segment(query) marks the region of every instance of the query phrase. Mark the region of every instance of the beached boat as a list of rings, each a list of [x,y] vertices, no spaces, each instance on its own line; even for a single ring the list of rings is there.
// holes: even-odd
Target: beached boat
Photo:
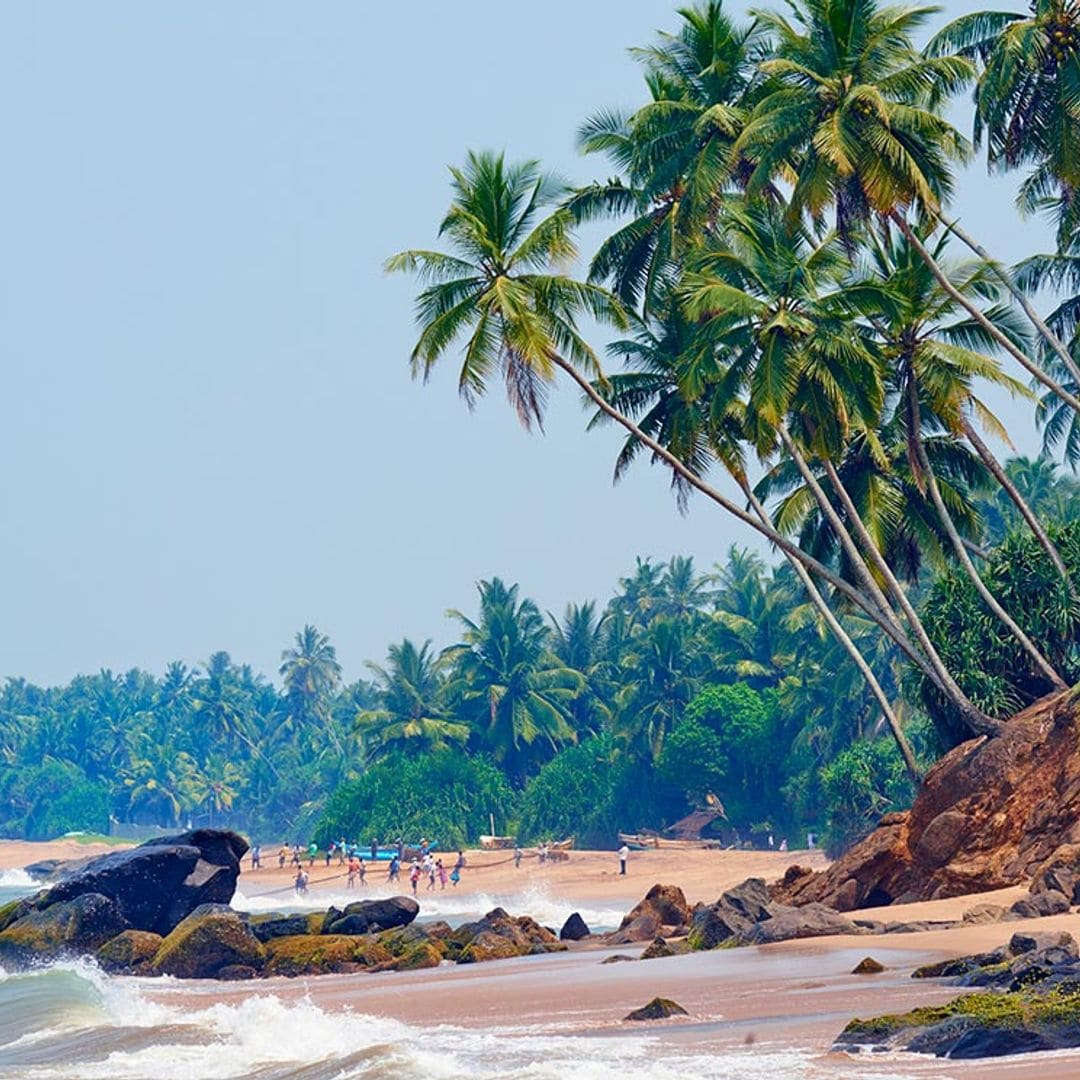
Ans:
[[[481,835],[479,838],[480,847],[484,850],[504,850],[514,848],[516,841],[516,837],[499,836],[489,835]]]
[[[722,846],[718,840],[709,840],[705,839],[691,840],[671,839],[650,834],[628,834],[619,832],[619,841],[632,849],[641,850],[681,850],[685,851],[717,848]]]
[[[561,851],[565,852],[573,849],[575,842],[575,837],[570,837],[560,841],[548,844],[549,851]]]

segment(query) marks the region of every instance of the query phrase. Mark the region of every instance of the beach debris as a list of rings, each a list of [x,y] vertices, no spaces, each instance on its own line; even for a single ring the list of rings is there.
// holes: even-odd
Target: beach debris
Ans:
[[[656,997],[645,1005],[629,1013],[623,1020],[630,1021],[650,1021],[666,1019],[676,1016],[684,1016],[688,1015],[687,1011],[676,1002],[670,999],[660,997]]]
[[[591,935],[591,931],[579,913],[573,912],[566,920],[559,932],[559,939],[565,941],[576,941],[585,939]]]
[[[854,967],[851,973],[855,975],[878,974],[885,970],[885,966],[872,957],[866,956]]]

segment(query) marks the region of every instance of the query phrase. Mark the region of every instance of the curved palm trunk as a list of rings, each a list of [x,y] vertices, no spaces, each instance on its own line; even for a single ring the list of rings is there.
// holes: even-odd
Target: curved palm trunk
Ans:
[[[1010,615],[1004,609],[980,576],[970,557],[941,495],[931,463],[921,436],[921,419],[917,385],[910,379],[908,389],[911,439],[933,503],[961,565],[986,605],[1008,630],[1038,668],[1058,690],[1067,690],[1067,684]]]
[[[920,256],[944,291],[965,309],[993,339],[1003,349],[1016,359],[1027,372],[1058,396],[1062,400],[1080,414],[1080,400],[1057,382],[1037,365],[986,317],[984,313],[955,287],[931,254],[899,211],[893,210],[888,218],[893,221]]]
[[[870,562],[881,575],[894,595],[927,661],[931,680],[958,708],[974,732],[984,734],[987,721],[994,723],[971,702],[953,678],[933,645],[905,591],[896,578],[871,537],[833,465],[823,458],[822,464],[843,505]],[[894,622],[896,617],[831,501],[821,487],[797,445],[783,424],[777,428],[785,447],[814,494],[821,508],[839,537],[862,579],[871,583],[874,596],[888,611]]]
[[[988,469],[1014,504],[1039,544],[1075,598],[1077,593],[1061,555],[1030,507],[1003,467],[966,418],[962,423],[963,433]]]
[[[1080,369],[1064,344],[1053,332],[1036,311],[1028,299],[1016,285],[1008,271],[995,260],[991,258],[988,252],[956,223],[947,221],[937,212],[936,217],[947,230],[951,232],[988,265],[1020,306],[1031,323],[1065,366],[1073,378],[1080,384]]]
[[[786,554],[800,561],[806,569],[831,585],[855,604],[898,645],[907,657],[936,684],[940,681],[925,660],[891,620],[887,619],[869,599],[820,562],[801,550],[786,537],[732,502],[716,489],[704,481],[680,459],[644,432],[630,419],[613,407],[574,366],[557,354],[552,354],[552,363],[568,374],[594,405],[625,429],[697,490],[765,537]],[[961,709],[972,730],[980,734],[994,735],[1000,731],[1001,723],[981,713],[968,701],[968,710]],[[959,708],[960,702],[967,700],[957,686],[955,695],[948,695]]]
[[[943,690],[959,709],[972,731],[981,734],[1000,730],[1000,722],[988,717],[974,705],[953,678],[930,639],[905,590],[894,574],[869,533],[832,463],[822,458],[822,465],[855,529],[861,545],[874,568],[881,574],[900,607],[919,644],[936,674]]]
[[[798,560],[786,554],[789,563],[801,581],[814,606],[823,617],[830,630],[855,663],[881,709],[913,782],[917,787],[921,786],[922,776],[910,745],[888,698],[867,661],[858,647],[850,637],[833,611],[814,583],[810,575]],[[771,524],[767,511],[744,478],[740,477],[736,478],[747,499],[763,523]]]

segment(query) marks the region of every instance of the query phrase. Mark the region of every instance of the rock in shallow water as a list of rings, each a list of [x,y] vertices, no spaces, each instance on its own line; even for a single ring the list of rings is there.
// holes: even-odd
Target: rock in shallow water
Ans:
[[[675,1016],[684,1016],[688,1015],[687,1011],[675,1001],[657,996],[644,1006],[629,1013],[624,1019],[628,1021],[649,1021],[665,1019]]]
[[[559,935],[560,940],[569,941],[578,941],[589,937],[591,933],[589,928],[579,913],[574,912],[567,919],[560,930]]]

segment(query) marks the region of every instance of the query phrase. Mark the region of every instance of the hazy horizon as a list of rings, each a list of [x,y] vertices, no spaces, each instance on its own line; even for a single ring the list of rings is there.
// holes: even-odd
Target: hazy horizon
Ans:
[[[383,259],[401,247],[430,245],[448,198],[447,168],[472,148],[501,148],[581,181],[610,175],[608,163],[575,153],[576,126],[598,107],[639,103],[642,77],[625,49],[676,25],[674,3],[553,0],[538,20],[517,7],[476,0],[466,5],[424,7],[407,22],[398,9],[329,3],[307,10],[282,3],[173,7],[133,3],[24,5],[8,9],[0,109],[11,144],[2,185],[6,213],[2,335],[9,373],[6,421],[0,439],[8,466],[9,521],[0,540],[6,617],[0,630],[0,673],[51,685],[101,668],[162,670],[171,659],[197,664],[219,648],[268,675],[305,622],[329,634],[350,681],[400,637],[456,640],[445,609],[475,610],[475,581],[498,574],[556,613],[570,600],[604,599],[637,557],[689,554],[706,570],[735,542],[761,549],[750,532],[704,504],[679,517],[664,472],[642,465],[612,488],[617,431],[584,432],[586,416],[566,388],[554,395],[545,437],[525,434],[496,389],[472,415],[458,398],[449,366],[425,388],[409,379],[414,281],[382,274]],[[988,178],[981,160],[961,179],[963,217],[996,255],[1011,260],[1049,244],[1042,222],[1021,222],[1011,208],[1016,178]],[[1022,454],[1039,449],[1030,404],[997,403]],[[981,4],[946,4],[943,20]]]

